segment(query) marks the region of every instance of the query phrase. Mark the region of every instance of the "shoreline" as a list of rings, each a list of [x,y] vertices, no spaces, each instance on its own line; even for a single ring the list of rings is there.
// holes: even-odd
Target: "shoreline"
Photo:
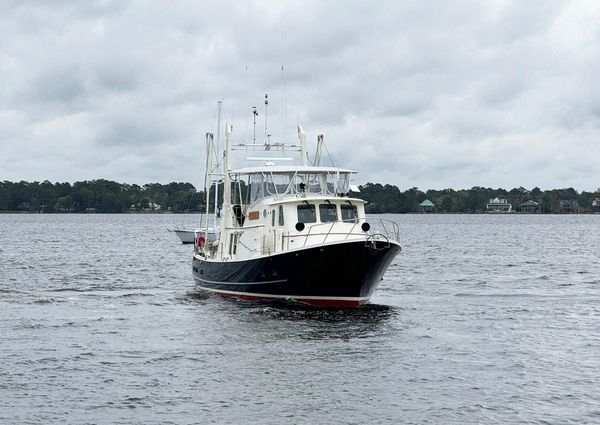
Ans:
[[[501,216],[524,215],[530,215],[534,216],[543,215],[556,215],[560,216],[583,215],[599,215],[600,211],[596,212],[558,213],[556,212],[540,213],[520,212],[503,213],[475,212],[430,212],[426,213],[412,212],[390,212],[368,213],[366,215],[382,215],[386,214],[403,215],[421,215],[425,216],[432,215],[478,215]],[[205,212],[182,212],[178,213],[174,212],[109,212],[105,213],[101,212],[41,212],[19,211],[0,211],[0,215],[4,214],[7,215],[203,215]]]

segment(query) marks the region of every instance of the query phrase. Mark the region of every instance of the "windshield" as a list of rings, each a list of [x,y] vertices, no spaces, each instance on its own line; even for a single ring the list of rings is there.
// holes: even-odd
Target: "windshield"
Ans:
[[[249,202],[253,203],[265,197],[272,196],[279,196],[293,194],[314,194],[338,196],[349,192],[350,178],[351,172],[328,171],[310,172],[301,173],[292,171],[283,173],[274,173],[264,172],[249,174],[246,179],[250,188],[249,193]]]

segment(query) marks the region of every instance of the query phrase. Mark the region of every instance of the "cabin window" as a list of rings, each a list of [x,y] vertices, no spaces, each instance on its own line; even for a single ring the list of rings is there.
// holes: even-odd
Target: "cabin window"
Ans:
[[[230,238],[229,255],[232,256],[236,256],[237,246],[239,235],[235,233],[233,234],[232,234]]]
[[[278,225],[283,227],[284,223],[283,206],[280,205],[279,208]]]
[[[315,205],[311,204],[303,204],[297,206],[298,217],[298,221],[304,223],[312,223],[316,222],[316,212]]]
[[[271,227],[274,227],[275,225],[275,214],[276,214],[275,210],[271,210]]]
[[[330,222],[334,222],[338,220],[337,213],[337,209],[336,205],[332,204],[320,204],[319,209],[320,221],[323,223]]]
[[[341,209],[341,213],[342,221],[351,222],[356,222],[358,217],[357,207],[354,205],[344,204],[340,206]]]

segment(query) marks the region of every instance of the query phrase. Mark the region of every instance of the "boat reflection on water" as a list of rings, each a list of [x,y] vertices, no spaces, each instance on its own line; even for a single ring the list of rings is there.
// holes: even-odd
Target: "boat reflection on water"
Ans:
[[[314,340],[321,339],[337,339],[348,340],[358,338],[370,337],[383,331],[387,323],[398,314],[398,309],[392,306],[369,303],[356,308],[331,308],[325,309],[293,302],[279,301],[257,302],[249,303],[233,298],[226,298],[204,291],[196,290],[188,293],[188,298],[200,302],[209,301],[213,307],[218,303],[221,314],[229,312],[235,317],[236,325],[243,329],[247,325],[252,326],[253,333],[261,329],[276,339],[294,338]],[[240,330],[236,329],[235,334],[240,334]]]

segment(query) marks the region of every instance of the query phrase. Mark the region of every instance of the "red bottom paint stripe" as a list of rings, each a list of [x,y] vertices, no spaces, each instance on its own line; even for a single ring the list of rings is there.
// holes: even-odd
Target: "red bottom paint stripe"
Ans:
[[[314,296],[292,295],[279,295],[264,293],[251,293],[234,291],[208,288],[198,285],[198,288],[220,295],[227,298],[233,298],[241,300],[256,301],[263,301],[286,300],[320,307],[347,308],[357,307],[369,303],[369,297],[326,297]]]
[[[335,300],[327,299],[323,300],[319,299],[293,299],[295,301],[313,306],[325,308],[356,308],[360,306],[368,303],[368,301],[359,301],[339,300]]]
[[[316,298],[306,299],[302,298],[288,298],[287,300],[316,307],[329,308],[356,308],[369,302],[366,300],[357,301],[351,300],[320,299]],[[245,295],[218,293],[217,294],[225,298],[247,301],[274,302],[277,298],[268,298]]]

